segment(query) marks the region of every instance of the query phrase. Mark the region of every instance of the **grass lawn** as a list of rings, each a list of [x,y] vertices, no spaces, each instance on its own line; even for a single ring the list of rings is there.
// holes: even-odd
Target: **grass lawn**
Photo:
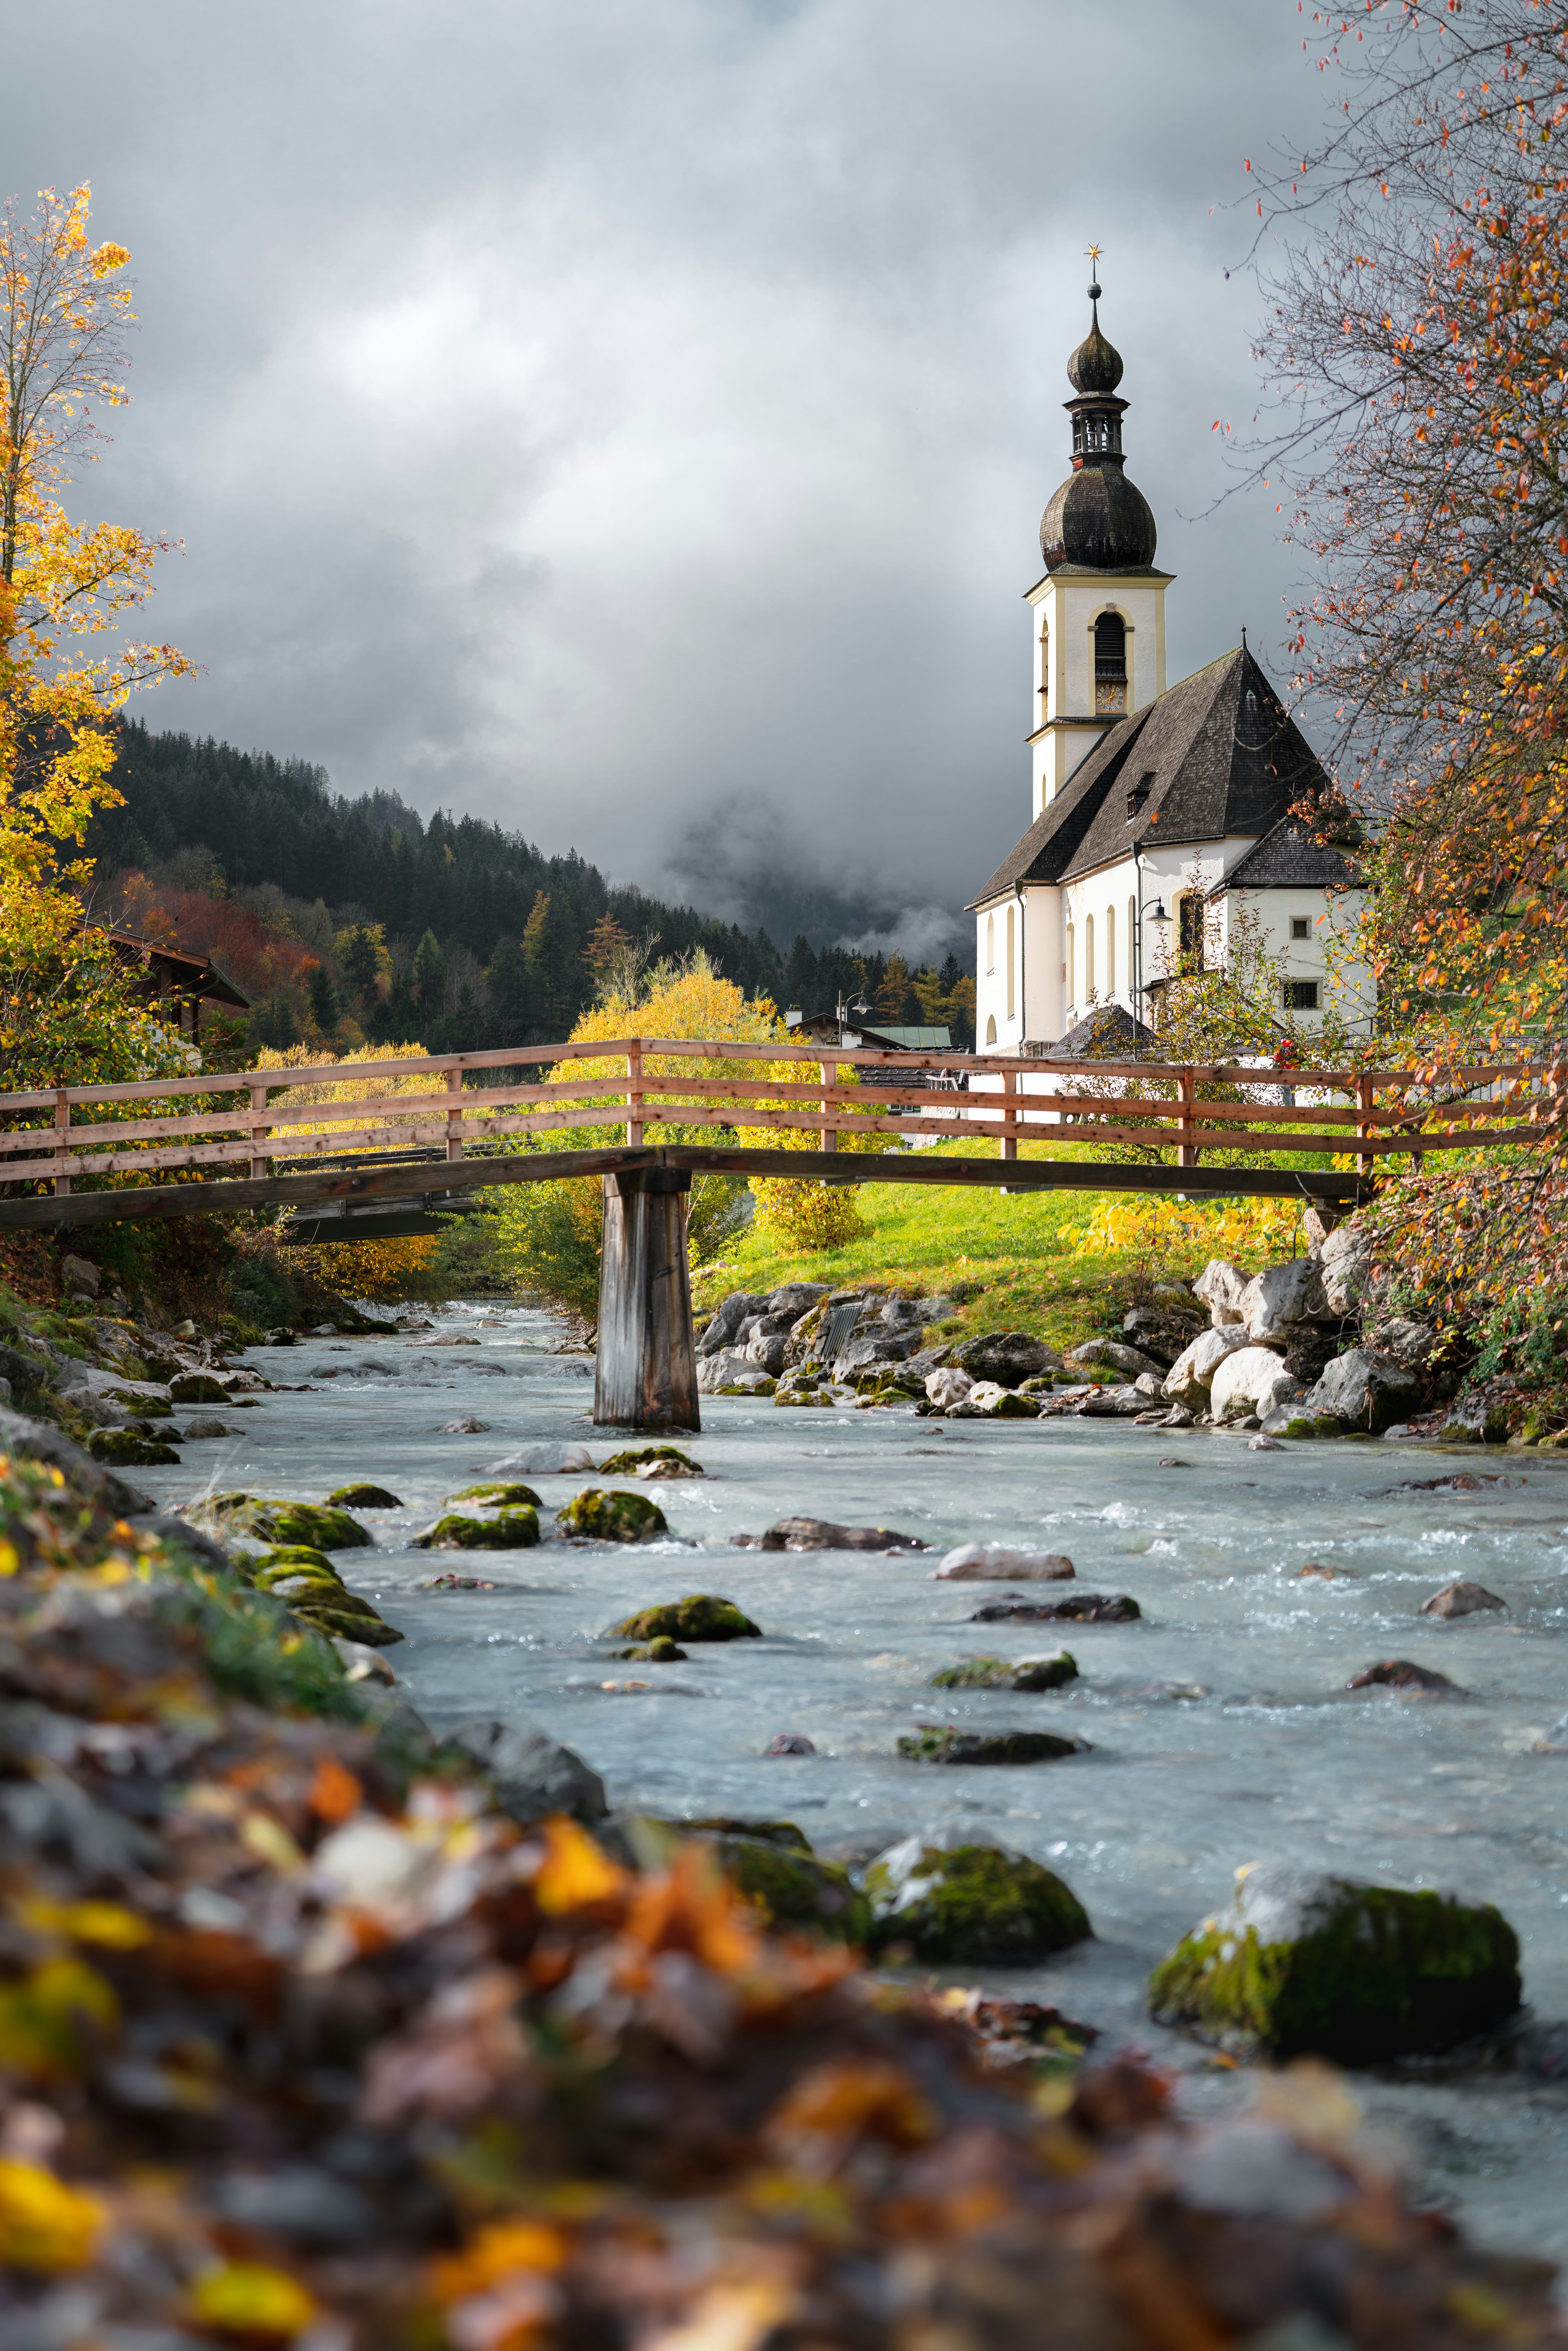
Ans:
[[[726,1244],[721,1259],[694,1275],[695,1301],[707,1310],[734,1289],[765,1292],[791,1279],[955,1297],[965,1332],[1019,1328],[1063,1349],[1119,1322],[1128,1307],[1150,1297],[1155,1280],[1191,1277],[1213,1256],[1233,1256],[1251,1270],[1270,1259],[1291,1254],[1289,1234],[1265,1246],[1252,1217],[1260,1204],[1154,1207],[1145,1196],[1074,1192],[1013,1194],[981,1188],[867,1183],[856,1194],[868,1233],[834,1250],[797,1252],[758,1220]],[[1108,1238],[1113,1245],[1077,1255],[1079,1229],[1100,1220],[1107,1210],[1138,1229]],[[1020,1156],[1089,1157],[1085,1149],[1058,1144],[1021,1145]],[[976,1156],[973,1144],[939,1146],[921,1157]]]

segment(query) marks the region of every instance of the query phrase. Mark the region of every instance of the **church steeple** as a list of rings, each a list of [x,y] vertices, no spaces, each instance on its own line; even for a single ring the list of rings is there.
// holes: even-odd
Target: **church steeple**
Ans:
[[[1070,566],[1103,571],[1145,571],[1152,566],[1157,541],[1155,523],[1145,500],[1125,475],[1121,422],[1130,403],[1115,394],[1123,373],[1123,360],[1101,329],[1097,311],[1103,289],[1096,280],[1087,287],[1092,308],[1090,332],[1070,357],[1067,372],[1076,396],[1064,404],[1072,420],[1072,472],[1049,503],[1040,525],[1040,546],[1048,572]]]

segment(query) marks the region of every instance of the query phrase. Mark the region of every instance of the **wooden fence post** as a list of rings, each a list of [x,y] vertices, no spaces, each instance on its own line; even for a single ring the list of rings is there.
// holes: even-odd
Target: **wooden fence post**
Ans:
[[[1190,1112],[1195,1097],[1195,1079],[1191,1068],[1185,1068],[1180,1071],[1178,1081],[1181,1104],[1181,1118],[1178,1129],[1177,1165],[1185,1167],[1195,1167],[1198,1165],[1199,1154]]]
[[[57,1161],[63,1163],[69,1155],[70,1107],[67,1090],[61,1089],[57,1092],[54,1113],[54,1124],[57,1134],[55,1155]],[[72,1188],[69,1174],[61,1173],[54,1176],[52,1188],[55,1197],[68,1196]]]
[[[446,1088],[449,1097],[457,1097],[449,1105],[446,1121],[445,1157],[448,1162],[460,1161],[465,1155],[461,1131],[462,1112],[460,1105],[462,1088],[462,1073],[460,1069],[451,1069],[446,1073]]]
[[[687,1248],[687,1201],[691,1182],[690,1172],[654,1165],[604,1176],[594,1423],[649,1430],[700,1430]]]
[[[824,1123],[820,1131],[820,1148],[824,1153],[832,1153],[837,1151],[837,1131]],[[824,1061],[821,1065],[821,1078],[823,1088],[828,1089],[836,1083],[839,1064]],[[825,1092],[821,1103],[821,1111],[824,1121],[832,1114],[834,1107]]]
[[[1356,1081],[1356,1093],[1359,1114],[1357,1127],[1358,1140],[1364,1143],[1371,1138],[1375,1126],[1371,1114],[1375,1106],[1375,1086],[1371,1076],[1361,1076]],[[1375,1155],[1364,1149],[1358,1155],[1359,1171],[1364,1178],[1370,1178],[1375,1173]]]
[[[1017,1117],[1016,1104],[1017,1073],[1009,1070],[1002,1074],[1003,1105],[1003,1120],[1008,1130],[1000,1139],[999,1156],[1004,1160],[1016,1161],[1018,1155]]]
[[[627,1144],[629,1148],[642,1148],[644,1139],[644,1125],[641,1115],[643,1090],[643,1050],[641,1040],[631,1040],[628,1044],[627,1061],[628,1093]]]
[[[267,1138],[267,1131],[265,1120],[267,1105],[267,1087],[252,1086],[249,1090],[250,1107],[254,1117],[261,1119],[261,1123],[253,1124],[250,1131],[252,1155],[249,1163],[249,1174],[252,1178],[264,1178],[267,1173],[265,1147]]]

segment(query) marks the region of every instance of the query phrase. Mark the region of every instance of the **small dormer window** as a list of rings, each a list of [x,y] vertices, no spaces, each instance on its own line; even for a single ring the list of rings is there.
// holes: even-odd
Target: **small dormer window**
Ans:
[[[1130,824],[1134,821],[1148,800],[1156,776],[1154,770],[1144,774],[1127,792],[1126,819]]]

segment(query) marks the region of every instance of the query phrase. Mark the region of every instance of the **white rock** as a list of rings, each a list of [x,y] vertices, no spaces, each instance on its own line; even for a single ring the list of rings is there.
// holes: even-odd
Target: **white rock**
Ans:
[[[1309,1416],[1333,1416],[1348,1426],[1377,1432],[1400,1417],[1417,1395],[1415,1375],[1394,1359],[1364,1349],[1352,1349],[1330,1363],[1303,1402],[1302,1410]]]
[[[1257,1343],[1283,1337],[1288,1330],[1301,1322],[1324,1318],[1329,1311],[1319,1267],[1310,1257],[1267,1268],[1246,1285],[1239,1301],[1241,1316],[1249,1337]]]
[[[1300,1394],[1300,1384],[1286,1368],[1278,1353],[1270,1348],[1248,1345],[1228,1353],[1215,1372],[1209,1390],[1209,1410],[1217,1421],[1239,1413],[1256,1412],[1260,1418]]]
[[[1211,1260],[1193,1285],[1193,1294],[1209,1307],[1213,1327],[1221,1327],[1240,1322],[1242,1319],[1240,1300],[1249,1278],[1230,1261]]]
[[[591,1473],[596,1467],[588,1450],[580,1445],[553,1441],[537,1443],[481,1467],[481,1473],[489,1477]]]
[[[925,1383],[926,1396],[932,1403],[944,1409],[965,1400],[976,1384],[970,1375],[957,1366],[945,1366],[928,1374]]]
[[[1207,1394],[1215,1373],[1229,1353],[1249,1344],[1244,1325],[1238,1322],[1203,1332],[1184,1350],[1163,1382],[1162,1395],[1195,1409],[1207,1409]]]
[[[1319,1267],[1330,1311],[1342,1315],[1351,1313],[1367,1285],[1375,1245],[1373,1232],[1353,1222],[1337,1228],[1323,1243]]]
[[[1062,1555],[1017,1550],[998,1544],[970,1544],[950,1551],[930,1573],[930,1580],[984,1581],[1064,1580],[1074,1576],[1073,1563]]]

